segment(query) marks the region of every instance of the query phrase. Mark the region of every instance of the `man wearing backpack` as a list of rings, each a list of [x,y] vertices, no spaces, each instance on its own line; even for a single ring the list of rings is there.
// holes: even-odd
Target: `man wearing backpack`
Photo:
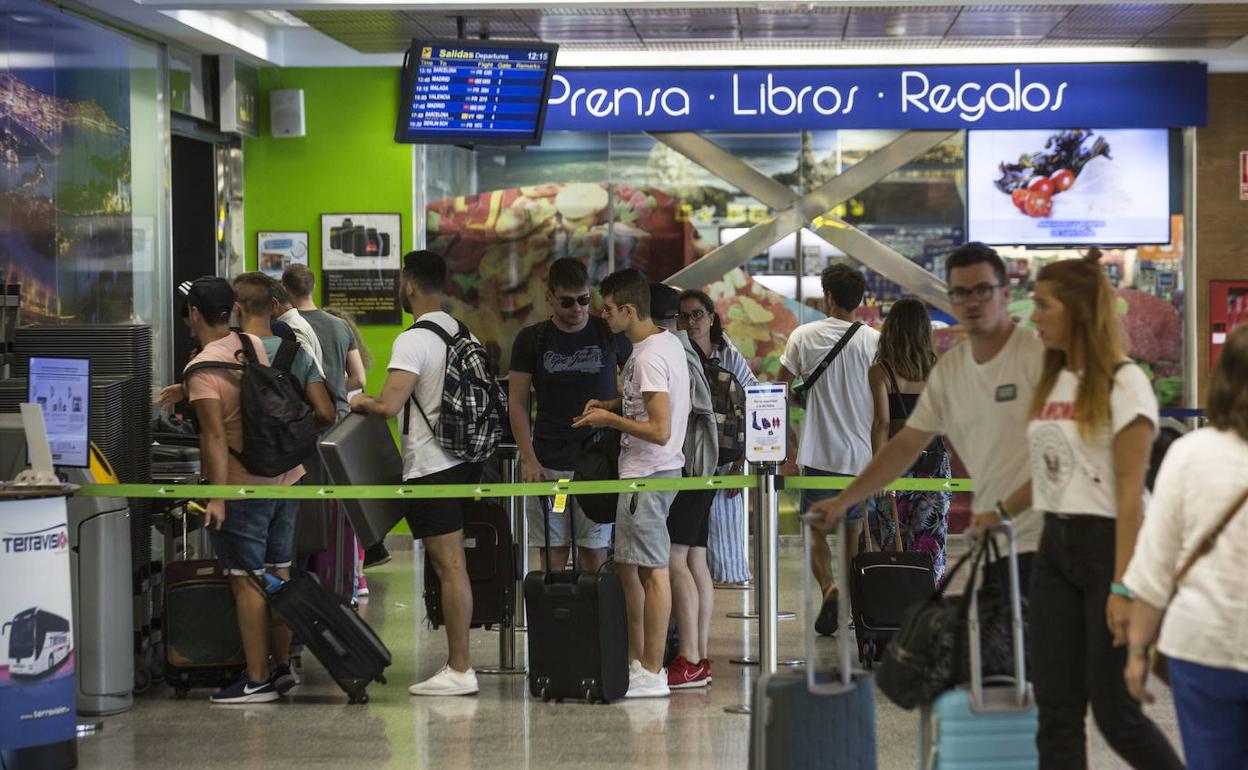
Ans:
[[[237,297],[225,279],[205,276],[178,288],[184,296],[183,317],[202,349],[185,368],[185,388],[198,425],[205,483],[237,485],[289,485],[297,482],[305,472],[300,464],[269,478],[249,472],[243,464],[244,439],[242,391],[242,373],[230,370],[245,358],[242,344],[252,345],[259,365],[268,366],[269,358],[260,338],[246,332],[231,332],[228,323]],[[238,704],[274,701],[295,682],[288,665],[289,638],[274,646],[270,637],[269,609],[246,572],[265,567],[277,574],[287,573],[293,557],[294,518],[284,501],[273,499],[231,500],[208,500],[204,526],[220,530],[220,537],[229,538],[242,563],[220,553],[221,568],[230,576],[247,667],[238,680],[210,697],[214,703]],[[270,652],[277,666],[269,671]]]
[[[668,684],[671,689],[687,689],[707,686],[711,681],[711,663],[706,654],[713,606],[714,588],[707,560],[711,508],[716,492],[712,490],[685,490],[677,493],[670,507],[667,526],[671,542],[669,565],[672,590],[672,604],[678,639],[677,654],[668,667]],[[650,286],[651,314],[655,324],[676,335],[684,349],[690,384],[690,405],[684,449],[687,476],[709,476],[715,474],[718,464],[718,427],[702,356],[695,348],[685,331],[678,330],[680,293],[673,288],[657,282]]]
[[[523,482],[533,482],[572,478],[580,445],[591,430],[571,427],[589,399],[608,400],[618,397],[617,372],[631,354],[631,344],[625,336],[613,333],[603,319],[589,315],[592,294],[585,265],[576,258],[559,258],[549,266],[547,300],[553,310],[551,318],[522,329],[513,343],[509,379],[509,414],[513,434],[519,449]],[[542,563],[544,570],[557,571],[566,568],[570,547],[569,524],[574,521],[580,564],[585,571],[596,571],[605,561],[612,525],[595,523],[586,517],[573,495],[568,502],[568,515],[550,515],[550,564]],[[541,548],[545,542],[541,498],[528,498],[529,545]],[[530,386],[536,395],[537,412],[531,435],[529,418]]]
[[[405,254],[400,282],[402,308],[411,313],[417,323],[396,337],[384,385],[379,396],[357,395],[350,404],[352,410],[391,419],[402,412],[406,414],[401,437],[405,484],[437,485],[475,483],[480,480],[481,462],[462,459],[450,453],[442,440],[444,394],[452,349],[441,335],[428,325],[433,324],[451,339],[460,332],[461,324],[441,309],[448,270],[442,256],[427,250]],[[424,696],[472,695],[479,691],[476,674],[470,664],[469,633],[473,602],[464,549],[464,513],[461,499],[427,499],[411,501],[406,518],[414,539],[420,539],[440,581],[448,649],[448,663],[430,678],[409,687],[410,694]]]
[[[683,347],[676,336],[655,325],[650,315],[650,290],[643,276],[636,270],[621,270],[607,277],[600,286],[604,304],[603,315],[613,331],[625,333],[634,347],[623,373],[622,398],[611,401],[590,400],[574,427],[613,428],[622,432],[618,471],[621,479],[660,479],[680,477],[685,461],[683,450],[690,407],[689,376]],[[666,521],[675,491],[624,492],[618,496],[615,541],[615,564],[624,587],[629,626],[630,682],[626,697],[667,697],[670,693],[663,658],[671,609],[669,566],[671,544]]]

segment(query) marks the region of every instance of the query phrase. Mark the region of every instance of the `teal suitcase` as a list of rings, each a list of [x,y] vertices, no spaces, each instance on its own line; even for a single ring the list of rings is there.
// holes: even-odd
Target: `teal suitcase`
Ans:
[[[1007,535],[1009,543],[1011,611],[1014,659],[1013,677],[1001,677],[985,683],[982,672],[977,592],[972,592],[968,612],[968,635],[971,681],[967,684],[945,692],[921,709],[918,752],[918,770],[1038,770],[1039,758],[1035,740],[1038,726],[1037,710],[1031,689],[1026,680],[1023,632],[1015,537],[1011,526],[1002,526],[992,531]]]

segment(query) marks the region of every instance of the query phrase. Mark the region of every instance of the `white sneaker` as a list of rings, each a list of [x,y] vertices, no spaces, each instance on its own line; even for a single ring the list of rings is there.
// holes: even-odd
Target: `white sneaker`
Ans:
[[[639,672],[630,676],[629,688],[625,696],[627,698],[662,698],[671,696],[666,669],[661,669],[659,673],[652,673],[642,667]]]
[[[409,687],[409,694],[416,696],[460,696],[477,694],[479,690],[476,674],[472,668],[465,672],[459,672],[446,665],[430,678]]]

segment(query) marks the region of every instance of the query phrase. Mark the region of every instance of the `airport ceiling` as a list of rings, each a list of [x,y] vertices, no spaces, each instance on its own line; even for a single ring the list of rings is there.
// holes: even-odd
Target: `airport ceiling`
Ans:
[[[762,2],[745,5],[678,7],[522,7],[510,9],[352,9],[341,5],[331,9],[293,8],[294,16],[324,34],[363,54],[404,52],[413,38],[455,38],[462,17],[465,36],[557,42],[567,50],[689,50],[808,48],[847,49],[863,48],[908,49],[1007,47],[1133,47],[1155,49],[1223,49],[1248,36],[1248,4],[1160,4],[946,5],[892,6],[859,4]]]

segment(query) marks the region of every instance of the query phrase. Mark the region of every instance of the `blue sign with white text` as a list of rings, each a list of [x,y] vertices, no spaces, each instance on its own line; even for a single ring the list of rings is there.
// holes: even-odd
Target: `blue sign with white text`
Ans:
[[[1206,125],[1207,117],[1207,72],[1204,63],[1145,63],[1127,64],[983,65],[847,68],[563,69],[553,77],[545,128],[549,130],[598,131],[780,131],[811,129],[1027,129],[1093,126],[1108,128],[1162,128]]]

